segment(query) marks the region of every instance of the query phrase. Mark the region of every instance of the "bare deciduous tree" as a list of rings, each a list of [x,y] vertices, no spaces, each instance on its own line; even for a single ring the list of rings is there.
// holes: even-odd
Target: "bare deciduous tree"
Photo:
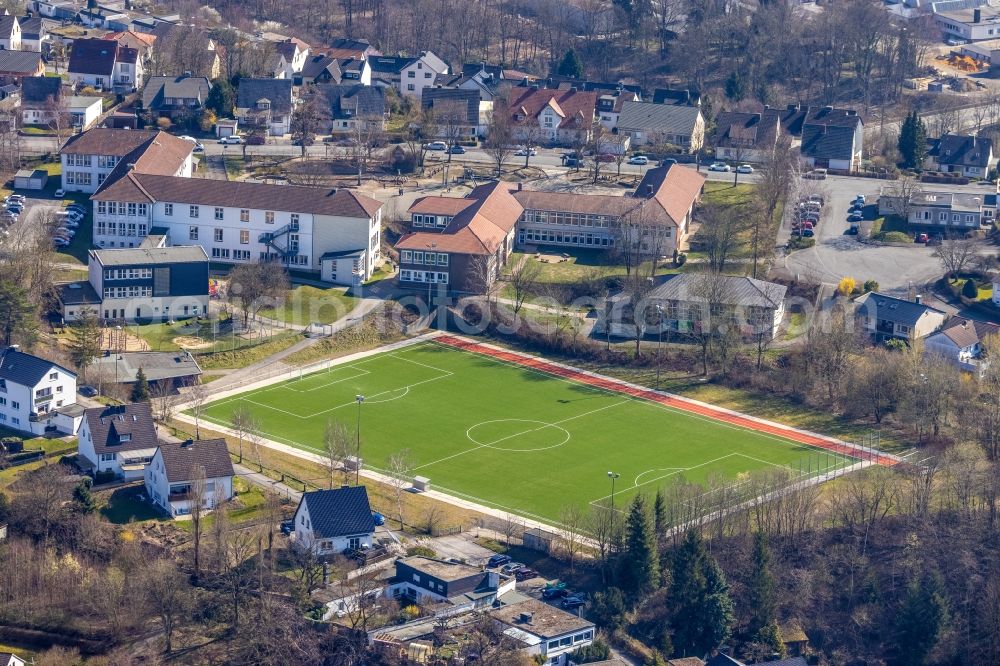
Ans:
[[[412,454],[409,449],[402,449],[391,454],[387,460],[387,470],[389,474],[389,480],[397,506],[397,515],[401,530],[404,526],[403,497],[412,480],[412,473],[415,465]]]
[[[939,259],[948,276],[957,276],[970,264],[975,256],[979,254],[982,244],[980,240],[974,237],[961,237],[949,235],[934,249],[934,256]]]

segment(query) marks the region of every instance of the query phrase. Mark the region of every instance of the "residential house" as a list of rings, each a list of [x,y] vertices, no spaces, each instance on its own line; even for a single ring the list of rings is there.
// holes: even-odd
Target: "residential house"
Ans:
[[[529,135],[534,135],[540,143],[555,145],[567,145],[589,140],[594,128],[598,96],[596,92],[585,92],[574,89],[553,89],[534,87],[512,89],[508,109],[511,120],[515,125],[513,133],[515,140],[524,141]]]
[[[481,91],[459,88],[435,88],[426,88],[423,93],[422,105],[424,109],[432,109],[437,123],[438,135],[450,140],[485,137],[493,108],[492,98],[484,98]]]
[[[176,119],[190,116],[202,110],[210,92],[211,84],[208,77],[184,75],[178,76],[155,76],[150,78],[142,94],[142,107],[157,116],[165,116]]]
[[[375,524],[366,488],[362,486],[344,487],[336,489],[304,492],[294,515],[295,543],[299,548],[305,549],[320,557],[342,553],[346,550],[372,546],[374,542]]]
[[[20,351],[16,344],[0,350],[0,425],[40,436],[50,429],[66,434],[74,432],[75,423],[65,412],[70,406],[75,406],[76,396],[76,375],[71,371],[46,359]]]
[[[715,154],[717,158],[731,160],[738,163],[762,163],[767,161],[773,153],[780,135],[780,116],[776,111],[768,109],[759,113],[725,112],[717,115],[714,138]]]
[[[988,337],[1000,334],[1000,325],[961,317],[953,317],[937,332],[930,335],[924,341],[925,354],[935,354],[944,358],[961,370],[980,375],[985,371],[987,366],[986,349],[983,344]]]
[[[947,315],[942,311],[922,303],[922,298],[918,295],[914,301],[904,300],[876,292],[870,292],[855,299],[855,317],[861,327],[878,341],[890,339],[900,339],[907,342],[925,338],[941,328]]]
[[[142,85],[144,72],[141,58],[137,49],[123,46],[113,39],[97,39],[90,38],[74,40],[67,69],[69,77],[70,84],[76,87],[83,86],[112,89],[123,92],[132,92]]]
[[[966,192],[918,190],[909,193],[907,200],[903,202],[901,193],[883,190],[878,199],[879,215],[895,215],[905,217],[908,223],[920,229],[935,232],[963,233],[977,230],[984,225],[991,225],[997,217],[998,195]]]
[[[9,14],[0,15],[0,49],[15,50],[22,50],[22,33],[20,24],[17,17]]]
[[[676,249],[684,249],[690,230],[694,207],[700,198],[705,177],[692,169],[676,165],[666,165],[648,170],[632,196],[588,195],[518,189],[510,185],[493,183],[475,188],[466,198],[422,197],[410,206],[411,233],[405,234],[395,246],[400,252],[399,286],[420,290],[434,284],[445,284],[450,292],[465,293],[481,291],[505,263],[513,245],[530,248],[545,246],[613,250],[619,240],[622,217],[635,216],[661,228],[657,238],[661,254],[670,255]]]
[[[450,88],[478,91],[481,98],[485,101],[493,102],[500,90],[502,84],[518,83],[521,79],[512,81],[506,77],[508,70],[504,70],[501,66],[482,63],[465,63],[461,71],[453,74],[440,74],[435,81],[435,87]]]
[[[848,171],[859,169],[862,157],[864,129],[863,122],[854,109],[836,109],[830,106],[809,109],[803,122],[800,152],[805,163],[810,167],[825,168]]]
[[[423,51],[416,57],[400,56],[369,56],[367,59],[371,68],[372,85],[384,87],[394,87],[403,95],[415,96],[420,101],[424,87],[433,87],[438,75],[449,73],[449,68],[447,64],[430,51]]]
[[[214,262],[236,263],[275,260],[291,267],[320,274],[325,255],[350,251],[364,253],[357,262],[360,280],[367,280],[381,263],[381,203],[345,188],[329,191],[319,188],[181,177],[143,172],[144,164],[133,169],[111,179],[94,196],[94,243],[101,247],[128,247],[136,245],[155,227],[163,228],[171,244],[200,245]],[[337,284],[353,284],[357,276],[338,274]]]
[[[65,102],[65,109],[68,114],[69,126],[82,131],[86,131],[92,128],[98,121],[103,111],[104,98],[99,96],[69,96]]]
[[[527,599],[514,604],[504,605],[487,611],[491,618],[498,624],[505,635],[523,644],[524,650],[528,655],[543,658],[545,664],[555,666],[566,666],[571,663],[570,658],[571,653],[592,643],[596,632],[595,624],[589,620],[536,599]]]
[[[91,249],[88,256],[88,280],[57,285],[62,317],[65,322],[77,321],[86,309],[92,310],[101,320],[111,322],[142,322],[177,319],[208,314],[209,260],[204,248],[198,245],[155,247],[150,240],[163,236],[149,236],[139,247],[128,249]],[[128,219],[126,211],[121,219]]]
[[[154,48],[157,37],[153,34],[136,32],[132,30],[122,30],[124,31],[110,32],[104,35],[104,39],[115,40],[120,46],[128,48],[135,49],[145,64],[148,60],[151,52]]]
[[[693,91],[689,89],[681,89],[659,88],[654,90],[651,100],[653,104],[700,106],[701,102],[700,95],[697,91]]]
[[[964,42],[974,42],[1000,38],[1000,7],[989,4],[976,2],[933,2],[931,6],[934,20],[944,37]]]
[[[338,58],[338,64],[341,74],[341,83],[358,83],[367,86],[371,86],[371,67],[367,60],[356,58]]]
[[[296,85],[322,84],[330,83],[339,85],[342,75],[338,59],[330,55],[318,53],[311,56],[304,64],[302,68],[295,78]]]
[[[601,94],[597,102],[596,112],[602,126],[609,131],[614,131],[617,127],[622,109],[626,102],[637,102],[641,100],[641,96],[637,93],[625,90],[619,90],[612,93]]]
[[[83,467],[91,474],[113,474],[116,478],[139,479],[144,477],[145,467],[151,460],[159,443],[150,403],[130,403],[124,405],[104,406],[85,409],[77,434],[78,444],[78,456]]]
[[[131,17],[125,10],[124,3],[112,3],[100,4],[91,0],[87,4],[77,15],[77,19],[81,25],[90,28],[100,28],[113,31],[123,31],[129,29],[131,22]]]
[[[233,480],[235,474],[225,438],[207,440],[189,440],[181,442],[160,443],[144,473],[145,490],[153,503],[173,518],[190,516],[196,503],[200,503],[203,510],[211,510],[234,497]]]
[[[287,75],[291,68],[281,52],[275,52],[269,55],[269,61],[265,68],[265,74],[270,73],[270,78],[279,80],[282,79],[293,80]]]
[[[302,71],[309,57],[310,51],[309,45],[297,38],[291,37],[287,37],[275,43],[275,49],[283,58],[286,64],[283,78],[293,78]]]
[[[177,389],[197,384],[203,372],[194,356],[187,351],[160,352],[152,351],[124,352],[116,354],[106,354],[97,358],[91,367],[91,371],[101,378],[105,385],[112,384],[131,385],[138,381],[138,374],[140,370],[153,391],[170,393]]]
[[[144,172],[189,177],[193,169],[192,154],[194,144],[161,131],[96,128],[71,137],[61,149],[62,190],[94,194],[117,167],[120,172],[134,167]]]
[[[166,22],[159,22],[149,31],[155,38],[156,49],[165,52],[180,48],[188,54],[187,66],[193,76],[203,76],[213,80],[223,75],[222,60],[220,56],[221,50],[217,48],[215,41],[208,32],[193,26],[181,26]],[[157,71],[156,74],[166,74],[167,72]]]
[[[292,99],[293,80],[289,79],[257,78],[242,78],[239,83],[236,105],[236,119],[245,126],[262,128],[271,136],[280,136],[289,133],[293,106]]]
[[[761,336],[772,340],[777,334],[784,312],[786,286],[742,276],[721,276],[714,278],[711,286],[706,288],[704,275],[686,274],[667,277],[664,281],[643,296],[652,307],[661,307],[660,325],[643,324],[643,335],[657,335],[664,332],[681,335],[701,333],[704,326],[713,327],[723,318],[732,322],[743,337],[749,339]],[[629,293],[611,299],[612,307],[604,326],[609,327],[611,335],[623,337],[635,337],[635,322],[631,309],[634,304]],[[705,294],[706,289],[712,289],[711,296]]]
[[[73,0],[29,0],[26,4],[26,10],[38,15],[57,20],[64,21],[71,21],[75,19],[79,11],[80,6]]]
[[[44,75],[45,66],[40,53],[31,51],[0,50],[0,79],[11,81],[21,81],[30,77],[39,77]]]
[[[534,80],[530,77],[522,78],[517,85],[522,86],[532,86],[536,85],[547,88],[564,90],[573,88],[585,92],[594,92],[600,94],[616,94],[626,91],[634,94],[638,100],[642,98],[642,90],[640,86],[632,84],[627,84],[623,81],[610,82],[606,81],[591,81],[562,76],[551,76],[547,78]],[[505,72],[505,76],[508,80],[512,78]]]
[[[338,58],[353,58],[365,60],[373,56],[381,55],[378,50],[371,46],[371,44],[365,40],[352,39],[346,38],[337,38],[331,41],[330,47],[326,51]]]
[[[717,652],[709,657],[705,662],[705,666],[749,666],[744,662],[736,659],[722,652]],[[798,656],[783,658],[775,660],[754,662],[753,666],[808,666],[808,662],[804,657]]]
[[[506,183],[494,182],[474,188],[467,196],[463,207],[440,199],[427,198],[428,216],[436,218],[451,216],[444,228],[435,225],[429,230],[417,230],[404,235],[395,246],[400,255],[398,284],[402,287],[430,290],[434,284],[445,285],[443,289],[459,293],[480,293],[496,281],[514,246],[515,229],[523,208],[512,194],[513,185]]]
[[[433,610],[438,617],[451,615],[489,607],[502,595],[514,590],[515,582],[512,577],[502,576],[497,570],[484,570],[480,567],[458,562],[446,561],[424,556],[411,556],[396,560],[396,575],[390,582],[387,595],[404,603],[411,602]]]
[[[23,16],[18,18],[21,35],[21,49],[25,50],[43,52],[48,50],[49,37],[48,33],[50,25],[50,21],[39,16]]]
[[[930,142],[931,146],[927,153],[926,163],[928,168],[935,170],[973,178],[987,178],[992,168],[996,166],[997,158],[993,152],[992,139],[980,137],[946,134],[940,138]]]
[[[367,127],[377,127],[384,130],[388,111],[383,89],[359,84],[345,84],[341,85],[318,85],[316,90],[326,97],[330,110],[330,133],[346,133],[355,131],[360,123]]]
[[[25,125],[48,125],[60,115],[63,108],[62,82],[60,77],[51,77],[40,76],[24,78],[21,85],[21,122]]]
[[[0,652],[0,666],[25,666],[27,662],[23,659],[12,653],[6,652]],[[1,527],[6,527],[6,524]]]
[[[631,101],[625,101],[622,106],[617,123],[617,132],[627,134],[631,137],[633,145],[672,145],[685,152],[695,152],[701,149],[704,140],[705,124],[700,108],[695,106],[663,105]]]

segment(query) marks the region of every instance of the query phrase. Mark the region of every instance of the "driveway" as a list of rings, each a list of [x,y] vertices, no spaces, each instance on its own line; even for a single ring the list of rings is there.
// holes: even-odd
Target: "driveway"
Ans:
[[[444,559],[453,558],[473,564],[483,563],[496,553],[475,543],[472,539],[473,531],[466,534],[445,536],[420,540],[417,545],[425,546],[434,550],[438,558]]]
[[[872,179],[831,176],[820,185],[826,199],[826,204],[816,237],[816,246],[791,253],[784,258],[784,266],[791,274],[800,278],[834,285],[844,276],[854,277],[860,284],[872,278],[879,283],[881,291],[895,295],[905,295],[910,288],[917,288],[939,277],[943,271],[940,261],[933,256],[933,249],[919,244],[904,246],[885,246],[860,242],[857,236],[847,235],[847,214],[850,203],[857,194],[863,194],[871,206],[876,205],[879,189],[885,182]],[[954,189],[984,193],[986,187],[969,185]],[[876,210],[870,206],[866,211],[866,218],[874,218]],[[787,238],[789,231],[786,223],[779,238]],[[927,185],[928,189],[948,189],[943,185]]]

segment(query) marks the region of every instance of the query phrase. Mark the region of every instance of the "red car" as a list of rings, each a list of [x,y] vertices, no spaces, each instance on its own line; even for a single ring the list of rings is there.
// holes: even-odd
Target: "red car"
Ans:
[[[596,156],[596,161],[606,163],[615,162],[616,158],[613,154],[600,154]]]
[[[919,233],[915,238],[915,243],[922,243],[926,244],[929,240],[929,237],[927,233]]]

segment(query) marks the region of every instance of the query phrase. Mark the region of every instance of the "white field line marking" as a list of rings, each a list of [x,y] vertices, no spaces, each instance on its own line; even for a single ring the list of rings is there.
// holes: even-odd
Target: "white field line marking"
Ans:
[[[419,469],[440,463],[468,453],[476,451],[483,448],[487,448],[502,441],[549,427],[557,427],[561,424],[627,403],[630,400],[622,400],[622,401],[608,405],[555,422],[547,423],[543,426],[529,429],[506,436],[496,441],[478,445],[474,447],[416,467],[414,469]]]
[[[664,478],[675,474],[689,471],[715,463],[738,454],[734,453],[730,453],[721,457],[686,468],[677,468],[679,471],[659,477]],[[634,488],[642,487],[660,479],[656,479],[651,479],[635,485]],[[591,501],[590,503],[594,504],[610,498],[611,494],[609,494]]]
[[[296,389],[289,384],[305,381],[312,377],[302,377],[291,382],[282,388],[301,393],[308,393],[326,388],[327,387],[357,378],[366,376],[371,374],[371,372],[362,368],[356,368],[353,366],[340,366],[338,367],[349,368],[360,371],[360,373],[332,381],[315,387],[304,389]]]
[[[669,468],[654,468],[644,471],[635,476],[633,483],[635,485],[632,487],[638,487],[638,483],[639,479],[648,474],[655,472],[668,472],[675,473],[678,471],[683,471],[687,468],[680,468],[673,467]],[[657,478],[663,478],[662,476]]]

